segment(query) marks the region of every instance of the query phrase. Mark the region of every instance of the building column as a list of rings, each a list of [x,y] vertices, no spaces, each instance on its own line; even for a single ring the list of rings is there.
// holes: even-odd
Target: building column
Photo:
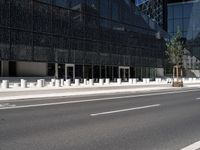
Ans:
[[[68,74],[67,76],[68,68],[66,63],[65,66],[65,79],[68,79]]]
[[[99,70],[100,76],[99,76],[101,80],[102,75],[101,72],[102,72],[101,69],[101,65],[99,65]]]
[[[55,78],[58,78],[58,63],[55,63]]]
[[[83,63],[83,79],[85,79],[85,67]]]
[[[107,78],[107,66],[105,64],[105,78]]]
[[[91,66],[92,78],[93,80],[94,78],[94,65],[92,64]]]

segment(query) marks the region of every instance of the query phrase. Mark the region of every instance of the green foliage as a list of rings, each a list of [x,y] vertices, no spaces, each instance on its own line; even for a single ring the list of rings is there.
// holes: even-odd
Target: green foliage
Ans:
[[[167,47],[166,54],[168,57],[169,62],[174,65],[177,65],[178,66],[182,64],[184,52],[184,44],[182,39],[180,30],[178,30],[178,31],[174,37],[166,44]]]

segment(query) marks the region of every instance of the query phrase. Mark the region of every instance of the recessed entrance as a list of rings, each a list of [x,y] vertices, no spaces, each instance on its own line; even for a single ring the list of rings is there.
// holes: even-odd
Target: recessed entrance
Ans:
[[[119,78],[123,79],[121,80],[124,81],[128,81],[128,80],[130,77],[130,67],[128,67],[120,66],[119,69]]]
[[[66,79],[70,79],[74,80],[75,78],[75,65],[73,64],[65,64],[65,77]]]

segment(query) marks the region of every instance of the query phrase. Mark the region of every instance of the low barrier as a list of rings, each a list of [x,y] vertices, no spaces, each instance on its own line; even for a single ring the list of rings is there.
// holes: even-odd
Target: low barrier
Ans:
[[[20,79],[17,83],[16,80],[14,83],[9,81],[10,80],[4,80],[0,81],[0,87],[1,89],[16,88],[40,88],[47,87],[51,88],[70,87],[89,86],[108,86],[131,85],[139,85],[158,84],[171,84],[173,80],[171,79],[173,78],[156,78],[155,81],[151,81],[150,78],[144,78],[143,77],[142,82],[137,80],[139,79],[135,78],[129,78],[127,82],[124,82],[121,78],[117,78],[114,83],[113,81],[111,82],[109,78],[104,79],[102,78],[100,79],[96,79],[94,82],[94,79],[88,79],[90,80],[85,79],[79,80],[81,79],[75,79],[73,83],[71,79],[65,79],[67,80],[61,79],[52,79],[47,81],[44,79],[39,79],[35,82],[28,82],[28,81],[24,79]],[[183,82],[186,83],[200,83],[200,78],[182,78]]]

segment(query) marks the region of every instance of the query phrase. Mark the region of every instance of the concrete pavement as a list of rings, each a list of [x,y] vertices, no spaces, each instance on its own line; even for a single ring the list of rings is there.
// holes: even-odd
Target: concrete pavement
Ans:
[[[171,90],[177,90],[181,88],[174,88],[169,84],[159,84],[153,85],[149,84],[151,85],[134,85],[106,86],[86,87],[62,88],[49,88],[23,89],[23,88],[16,90],[11,89],[5,90],[0,90],[0,101],[12,100],[23,99],[28,99],[47,98],[65,97],[74,96],[83,96],[90,95],[103,94],[128,93],[126,92],[133,93],[154,91]],[[185,87],[181,89],[194,88],[200,88],[200,84],[198,83],[193,83],[191,84],[185,84]]]
[[[56,98],[58,102],[78,101],[74,103],[64,103],[60,105],[52,105],[48,106],[0,110],[0,150],[34,150],[38,149],[47,150],[53,150],[57,149],[62,150],[179,150],[187,146],[200,140],[200,122],[199,118],[200,114],[200,102],[198,98],[200,97],[200,90],[196,89],[194,90],[186,91],[181,93],[179,92],[171,91],[171,93],[157,92],[153,94],[151,92],[147,93],[133,94],[128,93],[124,94],[120,93],[113,95],[96,95],[80,97],[66,98]],[[26,100],[21,100],[9,101],[10,104],[23,105],[32,105],[38,102],[41,103],[42,100],[34,101]],[[90,114],[98,114],[105,112],[115,112],[111,113],[94,116]],[[56,100],[48,99],[47,99],[42,102],[49,103]],[[79,102],[84,100],[90,100],[92,101]],[[93,99],[106,99],[97,101]],[[121,110],[128,110],[126,111],[120,111]]]

